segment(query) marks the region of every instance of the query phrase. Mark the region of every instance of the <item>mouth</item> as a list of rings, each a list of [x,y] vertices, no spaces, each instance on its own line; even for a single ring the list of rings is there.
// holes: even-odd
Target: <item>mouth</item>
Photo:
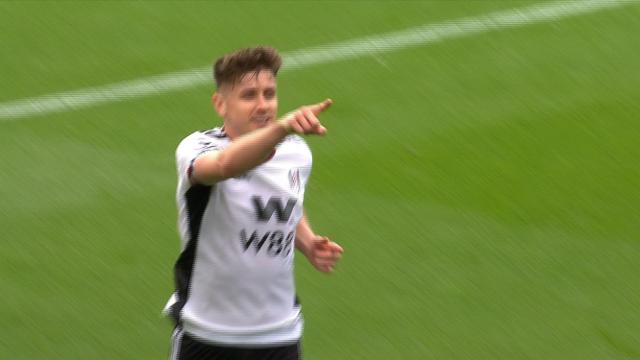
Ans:
[[[272,117],[267,115],[263,115],[265,116],[256,116],[252,118],[252,122],[256,124],[260,127],[265,126],[271,122]]]

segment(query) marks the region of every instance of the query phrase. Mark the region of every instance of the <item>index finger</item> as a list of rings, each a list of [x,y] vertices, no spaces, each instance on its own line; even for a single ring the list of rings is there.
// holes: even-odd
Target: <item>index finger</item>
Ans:
[[[332,100],[328,98],[323,101],[319,103],[309,106],[309,110],[316,116],[320,114],[320,113],[324,111],[331,106],[332,102]]]

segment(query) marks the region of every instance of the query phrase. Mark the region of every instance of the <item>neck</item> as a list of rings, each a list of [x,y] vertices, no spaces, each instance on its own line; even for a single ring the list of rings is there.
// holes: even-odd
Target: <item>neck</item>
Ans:
[[[234,140],[239,136],[243,134],[236,133],[236,132],[232,127],[228,126],[226,120],[223,124],[223,129],[225,133],[230,140]]]

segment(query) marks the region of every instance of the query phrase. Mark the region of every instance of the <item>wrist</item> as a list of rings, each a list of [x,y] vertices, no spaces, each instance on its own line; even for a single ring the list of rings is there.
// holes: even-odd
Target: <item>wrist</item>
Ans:
[[[293,129],[292,128],[285,119],[279,119],[274,123],[274,127],[278,130],[280,135],[285,136],[289,135],[289,134],[293,133]]]
[[[291,127],[291,122],[295,115],[295,112],[292,111],[284,115],[279,119],[277,121],[278,124],[286,131],[287,135],[288,135],[295,132],[292,126]]]
[[[296,236],[295,243],[297,251],[298,250],[304,255],[309,258],[309,254],[311,247],[311,239],[309,238],[304,238],[300,236]]]

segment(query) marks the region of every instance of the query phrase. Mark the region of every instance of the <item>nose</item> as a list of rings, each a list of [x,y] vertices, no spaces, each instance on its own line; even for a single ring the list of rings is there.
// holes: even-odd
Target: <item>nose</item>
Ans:
[[[263,95],[259,95],[257,98],[256,109],[259,111],[266,111],[268,106],[267,104],[268,104],[267,100]]]

